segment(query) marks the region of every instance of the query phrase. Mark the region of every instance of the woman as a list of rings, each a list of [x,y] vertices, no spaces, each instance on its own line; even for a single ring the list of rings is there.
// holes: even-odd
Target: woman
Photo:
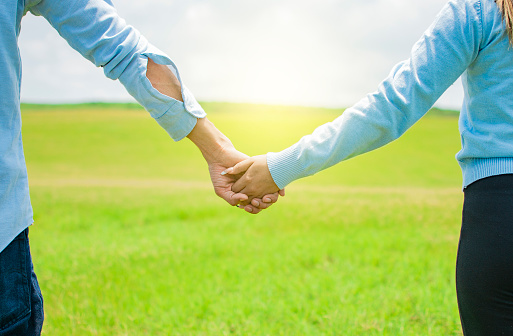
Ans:
[[[278,191],[294,180],[313,174],[339,162],[382,146],[396,139],[426,113],[445,90],[461,75],[465,94],[459,122],[462,146],[457,158],[462,170],[465,199],[456,273],[457,296],[463,329],[465,336],[484,335],[513,335],[513,28],[513,0],[450,0],[435,21],[413,48],[410,59],[396,65],[388,77],[380,85],[378,91],[367,96],[335,120],[320,127],[297,143],[281,152],[255,157],[242,162],[224,172],[230,174],[246,173],[233,187],[232,191],[244,193],[251,198]]]

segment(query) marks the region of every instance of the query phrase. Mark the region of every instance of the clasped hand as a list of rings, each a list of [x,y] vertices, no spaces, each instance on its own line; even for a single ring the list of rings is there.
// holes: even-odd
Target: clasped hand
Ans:
[[[196,125],[187,137],[198,147],[207,163],[214,190],[217,195],[233,206],[237,205],[245,209],[247,212],[255,214],[268,207],[277,201],[280,194],[283,196],[283,190],[279,194],[277,188],[269,193],[262,193],[258,195],[249,188],[241,188],[246,185],[247,174],[241,174],[250,167],[253,161],[246,155],[236,150],[231,141],[218,130],[206,117],[202,119],[198,119]],[[242,171],[239,173],[233,172],[235,171]]]
[[[262,209],[262,205],[266,208],[272,204],[277,195],[285,196],[285,191],[280,189],[275,183],[271,175],[267,164],[266,155],[261,155],[246,159],[227,169],[222,172],[220,176],[232,178],[235,182],[231,185],[231,190],[234,194],[239,195],[239,203],[247,212],[254,213],[258,209]]]
[[[252,214],[256,214],[269,207],[278,200],[279,195],[284,196],[284,191],[278,192],[278,188],[268,193],[257,194],[251,187],[245,188],[241,187],[248,185],[247,173],[243,174],[247,169],[246,166],[251,166],[254,158],[250,158],[246,155],[238,151],[231,146],[227,146],[215,155],[206,157],[211,178],[215,193],[223,199],[233,206],[237,206]],[[253,168],[250,173],[253,174]]]

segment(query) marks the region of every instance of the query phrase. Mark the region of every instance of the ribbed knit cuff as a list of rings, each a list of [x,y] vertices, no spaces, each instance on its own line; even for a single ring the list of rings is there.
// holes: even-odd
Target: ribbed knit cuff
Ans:
[[[267,155],[267,162],[269,170],[274,181],[279,188],[282,189],[294,180],[304,177],[305,168],[299,159],[298,147],[295,145],[277,153],[269,152]]]

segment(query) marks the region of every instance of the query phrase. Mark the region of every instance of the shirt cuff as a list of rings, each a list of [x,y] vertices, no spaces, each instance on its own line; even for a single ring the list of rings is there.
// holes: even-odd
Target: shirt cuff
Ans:
[[[128,91],[150,114],[167,132],[175,141],[179,141],[189,134],[196,124],[198,118],[203,118],[207,115],[187,87],[184,85],[176,66],[167,55],[160,51],[149,43],[144,47],[144,51],[137,55],[127,68],[123,71],[119,78]],[[148,58],[151,58],[155,63],[168,66],[169,68],[179,81],[181,86],[181,94],[183,102],[163,94],[153,87],[146,75]]]
[[[168,111],[159,117],[155,118],[156,122],[163,128],[164,128],[174,141],[180,141],[190,133],[195,126],[197,122],[198,118],[188,113],[184,112],[185,110],[183,103],[177,101]]]
[[[176,76],[180,83],[181,87],[181,93],[184,107],[186,112],[197,118],[203,118],[207,115],[193,95],[183,82],[177,67],[171,59],[153,45],[149,44],[147,50],[141,54],[147,58],[151,58],[155,63],[162,65],[167,65],[174,75]],[[150,82],[150,88],[160,93],[152,87]],[[168,96],[162,95],[166,97]]]
[[[197,118],[203,118],[207,115],[182,83],[182,98],[184,103],[161,93],[153,87],[150,81],[144,76],[142,85],[145,89],[139,96],[139,101],[156,121],[160,126],[164,128],[167,132],[175,141],[179,141],[189,134],[196,124]]]
[[[176,100],[161,93],[153,87],[151,83],[145,76],[143,81],[149,95],[147,101],[143,104],[160,126],[164,128],[169,135],[176,141],[180,141],[190,133],[196,124],[198,118],[203,118],[207,115],[203,109],[186,86],[184,85],[176,66],[165,54],[160,52],[154,47],[150,45],[147,51],[142,53],[142,56],[152,59],[156,64],[167,65],[180,82],[181,86],[181,93],[183,102]],[[163,112],[164,107],[168,109]]]

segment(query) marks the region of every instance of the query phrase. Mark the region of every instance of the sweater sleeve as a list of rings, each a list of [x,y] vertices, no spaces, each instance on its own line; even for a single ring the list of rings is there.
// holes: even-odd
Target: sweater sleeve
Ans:
[[[128,91],[170,135],[173,139],[177,141],[188,135],[195,125],[198,118],[203,118],[206,114],[191,93],[183,83],[177,68],[168,56],[153,46],[135,29],[118,16],[117,12],[110,1],[102,0],[77,0],[64,2],[60,0],[33,0],[27,4],[27,9],[34,14],[43,16],[74,49],[98,67],[103,67],[104,72],[107,77],[114,80],[118,79]],[[148,57],[158,64],[167,65],[179,80],[182,88],[182,102],[162,94],[153,88],[146,76]]]
[[[294,180],[314,174],[339,162],[380,147],[398,138],[427,112],[442,94],[465,70],[477,56],[482,36],[480,1],[460,0],[450,0],[441,11],[434,22],[414,46],[409,59],[397,64],[386,79],[380,84],[377,91],[368,95],[333,121],[318,127],[313,133],[302,138],[294,145],[278,153],[268,153],[267,160],[270,172],[280,190]]]

